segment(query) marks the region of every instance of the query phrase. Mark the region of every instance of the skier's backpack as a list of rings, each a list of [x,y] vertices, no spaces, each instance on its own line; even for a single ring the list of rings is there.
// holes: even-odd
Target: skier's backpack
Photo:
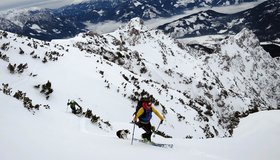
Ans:
[[[139,109],[142,107],[144,108],[144,112],[139,118],[140,121],[145,122],[149,122],[152,117],[152,108],[147,108],[147,103],[146,105],[142,104],[145,103],[146,101],[146,103],[150,102],[149,99],[145,98],[142,98],[138,103],[136,107],[136,110],[134,114],[132,115],[136,115]]]
[[[143,101],[141,100],[139,100],[137,104],[135,112],[134,111],[133,115],[137,115],[136,114],[138,111],[142,106]]]

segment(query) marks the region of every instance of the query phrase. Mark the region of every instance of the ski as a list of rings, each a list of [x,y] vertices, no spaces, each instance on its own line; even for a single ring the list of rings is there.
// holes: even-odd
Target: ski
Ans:
[[[152,142],[150,142],[151,145],[164,148],[173,148],[173,144],[167,144]]]
[[[135,140],[142,143],[154,146],[158,147],[167,148],[174,148],[172,147],[175,145],[171,144],[158,143],[151,141],[152,142],[147,142],[141,139],[133,139]]]

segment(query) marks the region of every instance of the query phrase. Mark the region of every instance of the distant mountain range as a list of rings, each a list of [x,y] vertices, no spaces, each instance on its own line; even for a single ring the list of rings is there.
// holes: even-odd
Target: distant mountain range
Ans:
[[[85,23],[87,22],[96,23],[108,20],[112,20],[124,22],[128,21],[132,18],[139,17],[145,20],[160,17],[169,17],[181,13],[186,9],[190,9],[196,7],[211,7],[216,6],[236,4],[244,2],[250,2],[256,0],[210,0],[206,1],[202,0],[163,0],[159,1],[149,0],[133,0],[129,1],[123,0],[115,0],[113,1],[107,0],[101,1],[89,1],[64,7],[57,9],[33,9],[9,11],[0,15],[0,29],[44,40],[60,39],[62,38],[71,37],[87,30]]]
[[[181,18],[172,22],[159,26],[158,29],[160,29],[167,33],[171,34],[175,38],[183,38],[187,37],[207,35],[226,34],[235,34],[239,32],[244,28],[247,28],[253,31],[261,41],[268,41],[275,40],[280,38],[280,29],[279,31],[280,23],[280,0],[269,0],[251,9],[246,10],[235,14],[223,14],[210,10],[201,12]]]

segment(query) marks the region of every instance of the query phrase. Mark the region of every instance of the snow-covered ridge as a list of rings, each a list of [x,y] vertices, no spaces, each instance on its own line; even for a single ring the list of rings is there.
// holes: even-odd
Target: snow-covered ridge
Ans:
[[[11,97],[19,90],[25,93],[32,100],[32,104],[38,104],[42,109],[43,105],[49,105],[50,111],[32,109],[35,114],[49,112],[64,116],[70,111],[65,111],[68,99],[74,99],[83,107],[84,111],[88,108],[105,121],[111,122],[112,127],[100,126],[104,129],[99,132],[113,133],[121,127],[128,127],[136,104],[135,100],[142,94],[147,94],[152,97],[157,109],[165,116],[165,121],[160,129],[166,137],[195,138],[229,137],[239,122],[239,118],[260,110],[279,109],[280,90],[279,77],[279,63],[263,50],[254,34],[249,29],[244,29],[238,34],[222,40],[213,53],[209,54],[205,51],[182,44],[158,30],[147,30],[140,18],[134,18],[126,25],[112,33],[101,35],[91,32],[83,33],[74,38],[47,42],[20,36],[6,32],[1,32],[0,47],[1,45],[0,73],[5,76],[1,79],[0,83],[9,84],[8,88],[11,88],[10,96],[0,92],[1,96]],[[48,91],[40,93],[34,86],[46,84],[51,81],[52,92],[47,95]],[[22,73],[16,70],[13,74],[8,68],[9,64],[14,65],[27,64]],[[159,122],[156,116],[153,120],[154,125]],[[18,101],[15,97],[10,101]]]

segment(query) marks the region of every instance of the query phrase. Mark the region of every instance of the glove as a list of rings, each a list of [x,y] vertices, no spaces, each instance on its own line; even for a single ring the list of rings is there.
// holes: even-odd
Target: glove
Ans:
[[[137,123],[134,121],[129,122],[132,124],[133,124]]]
[[[133,124],[136,124],[137,122],[138,121],[134,119],[130,122]]]

